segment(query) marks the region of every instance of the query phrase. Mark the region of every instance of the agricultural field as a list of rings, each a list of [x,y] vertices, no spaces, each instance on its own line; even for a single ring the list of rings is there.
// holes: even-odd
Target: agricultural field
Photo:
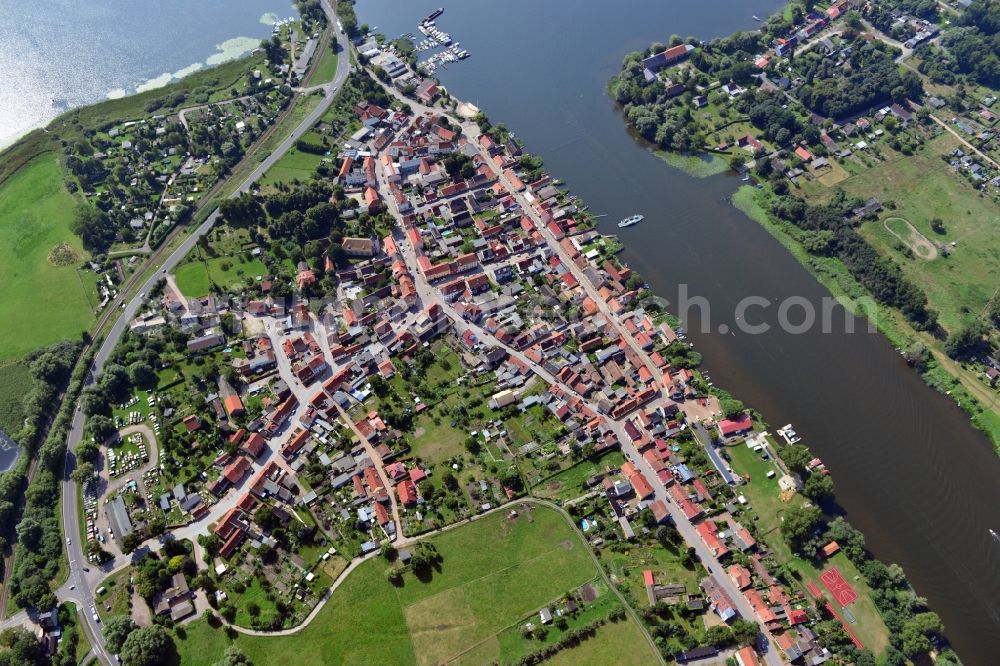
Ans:
[[[402,585],[397,587],[386,581],[384,559],[372,559],[362,564],[344,580],[314,620],[297,634],[281,638],[238,636],[234,640],[256,665],[279,664],[286,666],[337,663],[442,663],[456,657],[471,646],[495,645],[487,657],[490,661],[501,658],[501,633],[543,607],[598,575],[588,551],[560,514],[549,509],[520,506],[517,518],[509,518],[506,512],[499,512],[431,539],[443,560],[425,582],[406,574]],[[185,638],[176,640],[182,664],[211,664],[221,657],[229,641],[222,629],[214,629],[203,619],[186,627]],[[364,633],[343,631],[360,617],[366,618]],[[295,649],[306,643],[310,650]],[[596,647],[600,641],[600,633],[593,641]]]
[[[63,183],[63,175],[54,153],[46,153],[32,160],[0,185],[0,284],[4,284],[4,295],[0,302],[0,321],[5,322],[0,332],[0,359],[19,357],[36,348],[67,338],[76,338],[93,323],[96,304],[95,273],[78,269],[88,256],[83,250],[79,239],[71,230],[76,202]]]

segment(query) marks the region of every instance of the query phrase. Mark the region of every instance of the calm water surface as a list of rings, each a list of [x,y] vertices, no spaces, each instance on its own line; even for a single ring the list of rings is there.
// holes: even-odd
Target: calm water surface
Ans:
[[[295,15],[291,0],[0,0],[0,148],[36,126],[40,126],[68,108],[168,82],[173,76],[244,54],[272,33],[270,21],[275,15],[284,18]]]
[[[645,276],[657,292],[672,299],[682,282],[711,303],[713,323],[734,326],[735,304],[746,295],[759,295],[775,301],[795,295],[817,303],[827,292],[765,231],[727,203],[739,181],[725,176],[699,180],[674,171],[630,137],[605,90],[625,54],[676,33],[707,39],[756,26],[750,15],[765,16],[783,4],[775,0],[673,2],[628,0],[602,4],[563,0],[468,0],[447,4],[437,23],[473,55],[438,75],[455,94],[480,106],[496,122],[503,122],[597,213],[607,213],[604,230],[618,232],[613,222],[637,211],[646,214],[646,221],[619,234],[628,248],[622,257]],[[911,582],[943,618],[949,637],[966,664],[1000,664],[1000,546],[990,538],[987,528],[1000,529],[1000,460],[955,404],[928,389],[881,336],[860,334],[788,335],[775,329],[766,335],[690,334],[715,381],[763,412],[772,424],[794,423],[808,445],[832,469],[839,502],[880,558],[903,565]],[[391,37],[416,30],[416,22],[442,3],[438,0],[359,0],[359,18]]]

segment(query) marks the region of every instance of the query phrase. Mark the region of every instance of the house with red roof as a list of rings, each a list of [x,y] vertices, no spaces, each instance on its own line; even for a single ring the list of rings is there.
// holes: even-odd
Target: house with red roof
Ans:
[[[752,579],[750,571],[747,568],[740,564],[733,564],[726,570],[730,577],[740,590],[750,587],[752,583]]]
[[[722,437],[725,438],[736,436],[752,430],[753,424],[752,420],[749,414],[742,414],[734,419],[725,419],[718,424],[718,429]]]
[[[239,456],[224,469],[222,476],[224,476],[230,484],[236,485],[242,479],[244,475],[251,467],[251,463],[246,457]]]
[[[415,485],[413,481],[409,479],[405,479],[397,485],[397,492],[399,499],[404,506],[412,506],[416,504],[417,500],[417,493]]]
[[[241,445],[241,450],[254,460],[260,457],[263,453],[266,447],[266,439],[259,433],[256,432],[251,434],[249,438]]]
[[[718,529],[714,522],[710,520],[705,520],[697,525],[695,528],[699,535],[714,557],[720,558],[729,553],[729,549],[725,545],[718,537]]]
[[[735,658],[738,666],[760,666],[760,663],[752,646],[745,646],[736,651]]]

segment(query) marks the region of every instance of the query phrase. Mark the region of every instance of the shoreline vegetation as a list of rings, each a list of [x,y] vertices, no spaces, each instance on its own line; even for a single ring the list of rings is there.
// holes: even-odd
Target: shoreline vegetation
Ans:
[[[760,224],[839,300],[874,297],[877,309],[876,327],[900,352],[930,387],[953,399],[1000,454],[1000,397],[997,392],[1000,297],[987,282],[992,267],[980,252],[966,259],[948,240],[973,232],[969,222],[949,219],[963,203],[983,199],[992,173],[989,155],[978,151],[971,156],[991,173],[963,177],[970,161],[948,161],[969,151],[932,111],[946,104],[957,113],[967,107],[993,118],[987,106],[961,105],[962,73],[930,71],[919,58],[922,49],[900,44],[951,25],[933,8],[912,17],[904,0],[890,0],[888,8],[861,14],[853,2],[838,3],[838,22],[822,11],[809,12],[797,1],[765,22],[760,32],[743,32],[705,44],[676,37],[625,58],[621,72],[608,84],[608,92],[621,106],[625,123],[669,165],[697,178],[730,171],[745,173],[750,181],[733,194],[731,203]],[[958,23],[986,32],[994,29],[992,15],[979,0]],[[916,241],[915,248],[880,224],[901,214]],[[977,85],[987,103],[996,97],[975,67],[966,85]],[[882,187],[866,176],[893,164],[893,177]],[[944,203],[932,207],[918,192],[947,190]],[[847,60],[857,68],[848,75],[830,66]],[[942,266],[967,263],[958,279]],[[987,214],[986,204],[968,203],[968,213]],[[791,34],[804,43],[773,47]],[[945,32],[943,43],[956,40]]]

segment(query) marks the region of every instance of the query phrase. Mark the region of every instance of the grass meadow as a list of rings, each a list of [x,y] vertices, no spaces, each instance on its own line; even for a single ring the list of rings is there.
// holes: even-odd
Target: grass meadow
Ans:
[[[362,564],[345,579],[313,621],[294,635],[283,637],[236,636],[235,641],[256,665],[306,666],[334,663],[358,664],[369,663],[415,664],[445,663],[471,648],[491,661],[501,657],[501,634],[565,593],[593,579],[598,572],[586,548],[560,514],[548,509],[522,505],[515,519],[500,511],[431,539],[444,561],[427,581],[419,581],[410,573],[400,588],[386,582],[386,561],[377,557]],[[219,659],[231,641],[222,628],[214,629],[203,619],[187,626],[184,638],[177,641],[181,664],[207,665]],[[587,646],[601,644],[601,632]]]
[[[0,284],[5,288],[0,304],[0,360],[19,357],[36,348],[67,338],[76,338],[93,323],[96,297],[94,273],[77,271],[86,255],[77,236],[71,230],[75,201],[64,185],[61,171],[54,153],[46,153],[31,161],[0,185]],[[50,262],[50,253],[58,246],[63,246],[59,266]]]

